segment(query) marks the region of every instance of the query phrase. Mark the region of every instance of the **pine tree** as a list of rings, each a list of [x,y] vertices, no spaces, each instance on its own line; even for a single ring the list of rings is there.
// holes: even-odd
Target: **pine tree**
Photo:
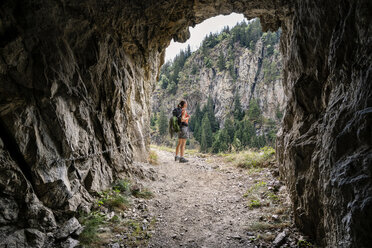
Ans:
[[[248,115],[248,116],[251,120],[258,121],[259,121],[261,114],[261,112],[258,104],[256,100],[254,99],[252,99],[249,104]]]
[[[201,143],[201,127],[200,123],[196,121],[195,124],[193,135],[196,140],[200,143]]]
[[[161,75],[161,81],[160,79],[161,87],[162,89],[166,89],[169,83],[169,80],[165,74]]]
[[[248,146],[252,146],[252,138],[254,138],[256,136],[255,129],[253,125],[250,120],[245,120],[243,123],[243,129],[242,142],[243,146],[247,147]]]
[[[224,131],[225,129],[228,135],[227,143],[230,144],[233,142],[234,135],[235,129],[234,130],[234,125],[233,121],[229,118],[225,120],[225,122]]]
[[[214,106],[213,101],[211,97],[209,97],[206,104],[203,109],[203,114],[207,113],[208,115],[208,116],[212,130],[212,132],[216,132],[219,128],[219,124],[215,116],[214,111]]]
[[[239,121],[243,119],[244,117],[244,111],[242,109],[239,95],[238,92],[235,96],[234,103],[234,119],[237,121]]]
[[[202,115],[199,104],[197,102],[196,107],[196,109],[194,114],[192,114],[190,119],[189,122],[189,127],[190,131],[194,132],[195,130],[196,123],[200,123],[199,124],[200,127],[202,116]]]
[[[202,121],[201,134],[201,140],[200,151],[203,152],[207,152],[209,147],[211,147],[212,143],[212,131],[209,119],[207,114],[205,114]]]
[[[167,132],[168,127],[168,123],[166,114],[164,110],[161,110],[158,122],[159,134],[161,135],[165,135]]]
[[[224,55],[222,51],[220,51],[220,53],[217,64],[220,71],[221,71],[225,70],[226,66],[225,63],[225,59]]]

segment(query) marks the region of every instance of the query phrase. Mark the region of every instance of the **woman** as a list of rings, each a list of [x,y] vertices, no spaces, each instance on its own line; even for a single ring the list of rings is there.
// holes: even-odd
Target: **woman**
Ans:
[[[186,109],[187,107],[187,102],[185,101],[181,101],[178,105],[178,107],[182,109],[181,120],[181,127],[180,127],[178,143],[176,148],[176,152],[175,161],[179,160],[180,163],[184,163],[189,161],[184,158],[184,154],[186,143],[186,141],[188,137],[188,121],[190,117],[187,113]],[[180,158],[178,155],[180,152]]]

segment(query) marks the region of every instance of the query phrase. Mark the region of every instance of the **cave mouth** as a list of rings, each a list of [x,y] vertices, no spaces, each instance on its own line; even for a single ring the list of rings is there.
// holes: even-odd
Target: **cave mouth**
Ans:
[[[324,246],[367,247],[371,244],[371,195],[372,189],[370,167],[372,163],[371,110],[371,74],[370,13],[372,8],[368,0],[346,1],[231,1],[110,1],[93,3],[89,1],[49,2],[45,0],[27,1],[1,1],[0,43],[0,118],[6,132],[5,144],[12,149],[18,146],[17,152],[9,153],[6,146],[0,145],[0,156],[5,173],[1,173],[0,186],[8,190],[3,195],[13,205],[25,210],[30,219],[24,228],[35,228],[46,233],[57,228],[56,221],[62,223],[83,205],[88,205],[89,195],[83,181],[89,177],[89,192],[102,191],[121,175],[131,170],[134,158],[143,159],[148,152],[149,139],[145,138],[150,115],[150,96],[161,66],[164,62],[164,53],[172,38],[176,41],[185,41],[189,36],[188,28],[218,14],[243,13],[248,20],[259,16],[263,31],[282,29],[280,45],[283,58],[283,85],[288,99],[284,118],[276,147],[281,172],[291,195],[295,223]],[[76,162],[56,165],[49,159],[54,157],[69,158],[72,154],[85,155],[106,150],[113,145],[121,147],[120,153],[110,154]],[[3,221],[10,233],[24,223],[23,218],[16,214]],[[33,191],[22,168],[30,168],[33,183],[44,192]],[[37,200],[41,192],[47,202]],[[53,190],[46,191],[48,185],[57,185]]]
[[[258,138],[254,134],[255,141],[247,141],[246,137],[242,140],[243,136],[239,130],[235,142],[231,141],[227,146],[240,144],[249,149],[248,142],[252,147],[261,148],[267,145],[275,147],[275,139],[271,136],[278,131],[285,105],[285,98],[281,82],[282,76],[281,55],[279,51],[280,31],[274,32],[262,32],[261,24],[259,18],[248,20],[241,14],[233,13],[229,15],[219,15],[210,18],[190,29],[191,36],[181,47],[173,42],[170,51],[174,52],[172,61],[170,57],[168,47],[166,51],[168,61],[162,66],[152,97],[151,130],[153,134],[152,141],[161,145],[159,141],[164,139],[166,145],[171,146],[170,140],[166,139],[164,131],[169,129],[165,126],[167,117],[182,99],[188,103],[188,111],[191,115],[189,130],[195,135],[195,119],[200,127],[203,116],[193,117],[197,107],[204,110],[211,97],[214,113],[209,115],[212,125],[212,135],[217,135],[224,128],[226,119],[232,119],[234,126],[246,116],[246,122],[238,124],[245,130],[252,129],[245,124],[250,120],[257,119],[257,123],[252,121],[251,125],[257,127]],[[196,143],[195,136],[190,133],[189,148],[195,148]],[[233,109],[238,103],[238,119],[234,118]],[[260,116],[248,117],[248,113],[258,111]],[[215,147],[214,151],[227,152]],[[220,127],[215,127],[215,119]],[[269,99],[260,96],[267,95]],[[179,49],[176,55],[175,48]],[[162,124],[160,129],[159,118]],[[198,144],[202,143],[198,138]]]

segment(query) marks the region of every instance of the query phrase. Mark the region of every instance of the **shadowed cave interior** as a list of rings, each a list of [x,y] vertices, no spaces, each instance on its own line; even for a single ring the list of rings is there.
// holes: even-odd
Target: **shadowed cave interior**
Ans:
[[[283,57],[283,83],[288,101],[276,146],[276,150],[281,176],[290,192],[295,224],[306,234],[316,240],[320,247],[367,247],[371,244],[372,196],[372,147],[371,20],[371,4],[368,0],[346,1],[287,1],[281,0],[249,1],[165,1],[57,1],[47,0],[25,1],[5,1],[0,4],[0,164],[0,207],[0,245],[23,243],[24,247],[43,247],[58,246],[61,241],[58,230],[62,223],[72,219],[78,211],[91,207],[93,194],[106,188],[115,180],[134,171],[133,161],[143,159],[149,150],[148,129],[151,93],[164,60],[164,53],[172,38],[182,42],[189,38],[188,28],[218,14],[243,13],[248,20],[259,16],[264,31],[282,29],[280,46]],[[101,155],[72,161],[59,161],[54,158],[83,157],[93,153]],[[112,146],[120,146],[119,152],[99,154]]]

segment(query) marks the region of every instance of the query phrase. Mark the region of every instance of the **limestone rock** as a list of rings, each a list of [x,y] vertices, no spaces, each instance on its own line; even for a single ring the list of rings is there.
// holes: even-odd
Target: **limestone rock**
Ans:
[[[61,243],[61,248],[73,248],[78,247],[79,243],[79,241],[69,237],[68,239]]]
[[[74,217],[70,219],[67,222],[62,225],[60,229],[59,228],[55,235],[56,239],[60,239],[68,237],[71,234],[77,230],[81,228],[81,226],[77,219]]]

